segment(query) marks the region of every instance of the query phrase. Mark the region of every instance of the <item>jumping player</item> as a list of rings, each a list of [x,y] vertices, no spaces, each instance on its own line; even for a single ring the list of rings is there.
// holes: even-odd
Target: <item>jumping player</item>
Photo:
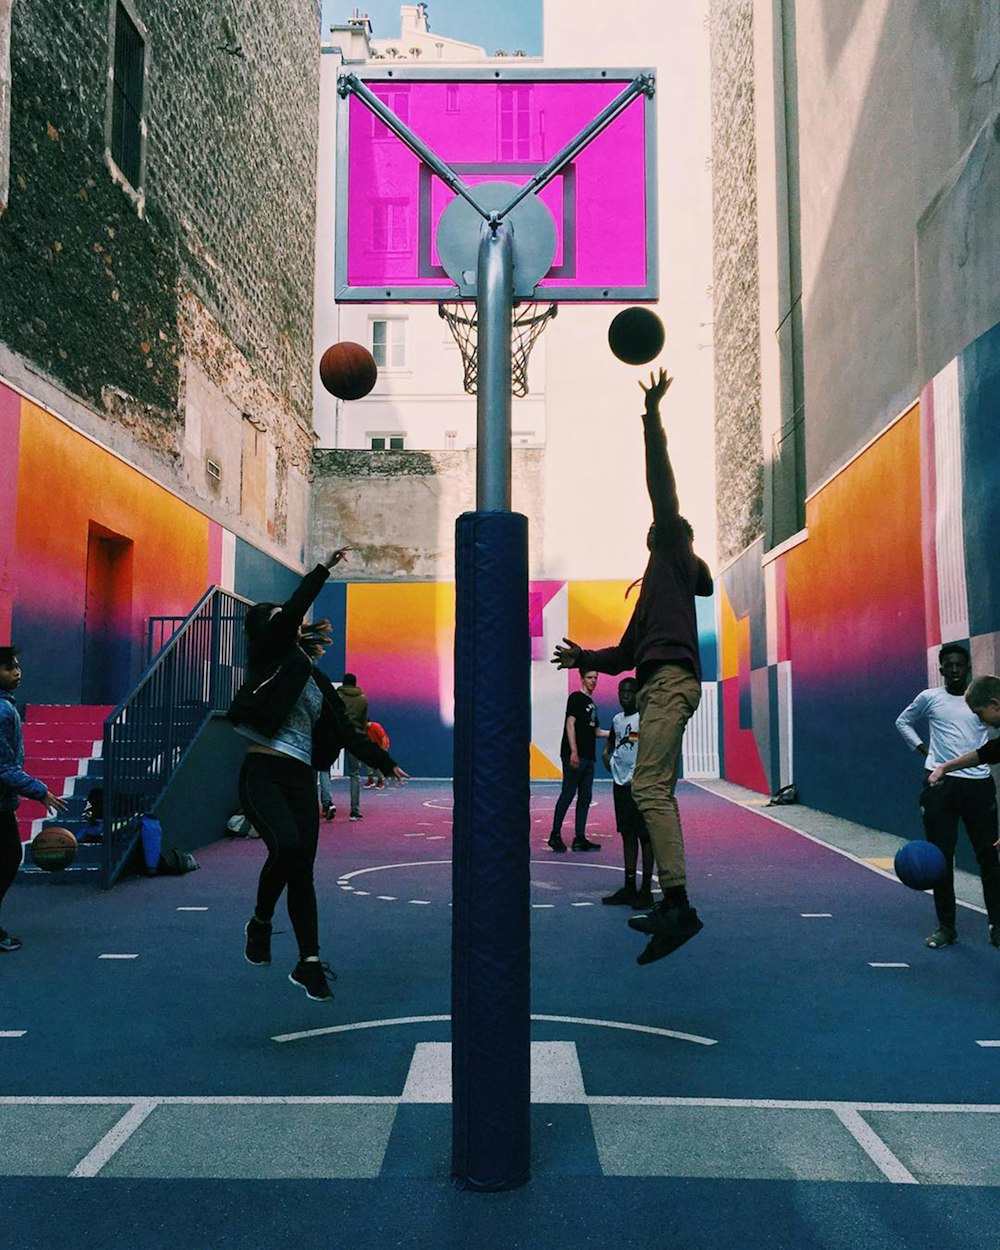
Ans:
[[[706,565],[694,552],[692,527],[680,513],[674,474],[658,407],[672,380],[662,368],[647,386],[639,382],[646,398],[643,416],[647,486],[653,509],[653,523],[646,536],[650,555],[634,612],[618,645],[591,652],[569,639],[556,648],[552,662],[562,667],[616,674],[635,667],[638,686],[638,706],[642,725],[632,786],[633,795],[650,833],[663,899],[649,914],[629,919],[629,925],[652,938],[636,962],[646,965],[670,954],[704,927],[687,897],[684,841],[675,793],[685,726],[700,704],[701,671],[694,597],[711,595],[714,583]]]

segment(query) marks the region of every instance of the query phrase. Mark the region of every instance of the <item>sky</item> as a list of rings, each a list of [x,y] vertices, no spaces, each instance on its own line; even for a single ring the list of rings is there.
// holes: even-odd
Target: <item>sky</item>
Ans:
[[[542,55],[542,0],[428,0],[428,19],[430,31],[482,46],[491,54],[499,49],[510,53],[520,49],[530,56]],[[325,40],[331,24],[344,24],[356,8],[369,16],[376,39],[398,36],[401,30],[400,15],[401,0],[323,0],[322,31]]]

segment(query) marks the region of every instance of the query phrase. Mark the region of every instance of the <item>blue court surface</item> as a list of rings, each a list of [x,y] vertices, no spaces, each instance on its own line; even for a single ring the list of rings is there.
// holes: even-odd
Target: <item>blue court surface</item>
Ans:
[[[599,901],[622,883],[609,783],[598,783],[588,831],[602,852],[555,856],[545,847],[557,786],[532,786],[532,1182],[501,1195],[460,1192],[451,1185],[449,1001],[451,790],[447,782],[420,782],[363,795],[363,821],[346,821],[346,789],[334,787],[338,817],[323,825],[317,870],[323,955],[338,972],[335,1003],[314,1003],[288,981],[296,950],[283,910],[276,915],[273,966],[247,965],[241,945],[264,847],[258,841],[217,841],[198,853],[201,870],[183,877],[129,880],[107,894],[53,878],[14,887],[5,905],[5,923],[25,947],[0,959],[0,1184],[3,1246],[91,1248],[425,1246],[568,1247],[717,1248],[1000,1250],[1000,951],[987,945],[985,915],[963,907],[958,945],[938,952],[922,944],[934,920],[930,898],[753,810],[689,782],[681,785],[692,897],[706,928],[672,957],[644,968],[634,962],[645,941],[625,925],[631,911]]]

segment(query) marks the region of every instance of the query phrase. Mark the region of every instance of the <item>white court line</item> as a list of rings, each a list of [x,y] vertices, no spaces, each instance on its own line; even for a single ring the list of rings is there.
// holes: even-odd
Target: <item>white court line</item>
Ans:
[[[431,866],[451,865],[452,861],[448,859],[436,861],[413,861],[372,866],[356,870],[350,873],[345,873],[339,878],[339,882],[349,882],[352,878],[374,872],[401,868]]]
[[[985,1048],[1000,1048],[1000,1040],[976,1040],[976,1045]]]
[[[95,1177],[110,1159],[142,1124],[157,1106],[157,1102],[152,1099],[144,1099],[135,1103],[88,1153],[69,1174],[70,1177]]]
[[[207,906],[181,906],[176,909],[177,911],[190,912],[206,912],[209,910]]]
[[[553,909],[555,906],[555,904],[533,904],[531,905],[533,909]]]
[[[383,901],[397,901],[397,896],[392,896],[380,895],[376,897]]]
[[[855,1109],[844,1107],[838,1107],[833,1109],[841,1122],[889,1181],[902,1184],[915,1184],[919,1183],[885,1143]]]
[[[129,954],[123,953],[119,954],[113,953],[106,953],[98,956],[99,959],[104,960],[133,960],[138,958],[138,954]]]
[[[832,918],[832,913],[801,913],[801,918]]]
[[[869,962],[869,966],[873,968],[909,968],[910,964],[903,962]]]
[[[371,892],[363,890],[354,889],[353,892],[358,896],[369,896]]]
[[[0,1038],[19,1038],[25,1036],[27,1031],[25,1030],[4,1030],[0,1032]]]
[[[413,905],[430,905],[430,900],[416,899],[411,899],[407,901]]]
[[[708,1046],[717,1044],[718,1040],[657,1027],[596,1019],[543,1014],[532,1014],[530,1020],[535,1021],[611,1028],[673,1038]],[[294,1033],[272,1036],[271,1040],[281,1043],[348,1031],[422,1023],[451,1022],[451,1015],[431,1015],[366,1021],[352,1024],[329,1026]],[[5,1101],[0,1096],[0,1106]]]
[[[577,907],[591,907],[595,905],[592,902],[582,901],[580,902],[571,902],[570,906]]]

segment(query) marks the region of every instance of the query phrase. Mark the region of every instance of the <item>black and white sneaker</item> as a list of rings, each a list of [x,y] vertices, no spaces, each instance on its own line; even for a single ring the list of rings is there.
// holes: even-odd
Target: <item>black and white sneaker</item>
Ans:
[[[289,975],[289,980],[304,989],[310,999],[317,1001],[332,1001],[334,996],[326,979],[336,980],[336,974],[328,964],[313,960],[299,962]]]
[[[272,925],[263,923],[252,916],[245,927],[246,938],[245,957],[249,963],[259,966],[269,965],[271,961],[271,945]]]
[[[23,944],[20,939],[11,935],[4,930],[0,928],[0,952],[6,952],[8,953],[20,950]]]
[[[571,844],[571,850],[574,852],[586,852],[599,851],[602,849],[601,844],[592,841],[585,838],[575,838]]]
[[[363,819],[361,812],[351,812],[349,819],[352,823]]]

